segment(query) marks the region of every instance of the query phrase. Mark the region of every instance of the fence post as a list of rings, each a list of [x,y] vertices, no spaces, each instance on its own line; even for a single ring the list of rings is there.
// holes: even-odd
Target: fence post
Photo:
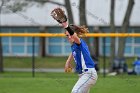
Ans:
[[[34,55],[35,51],[35,37],[32,37],[32,77],[35,77],[35,53]]]
[[[106,41],[106,37],[103,37],[103,76],[106,77],[106,46],[105,45]]]

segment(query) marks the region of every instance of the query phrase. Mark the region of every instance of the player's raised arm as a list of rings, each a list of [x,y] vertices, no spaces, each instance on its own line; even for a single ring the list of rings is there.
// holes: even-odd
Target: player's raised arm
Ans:
[[[70,36],[70,38],[73,38],[74,42],[78,44],[80,44],[80,39],[74,31],[68,24],[67,22],[63,22],[62,25],[68,32]]]
[[[69,38],[73,38],[75,43],[80,44],[80,40],[76,33],[74,31],[69,25],[67,21],[67,18],[64,12],[61,8],[55,8],[51,13],[51,15],[55,20],[61,24],[62,24],[63,28],[65,28],[68,32],[71,37]]]

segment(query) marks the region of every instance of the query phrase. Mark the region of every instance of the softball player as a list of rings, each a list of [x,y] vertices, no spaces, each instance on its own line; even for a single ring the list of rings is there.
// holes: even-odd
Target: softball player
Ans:
[[[91,86],[92,86],[96,83],[97,79],[97,73],[94,67],[94,62],[91,57],[90,54],[87,44],[85,43],[83,39],[79,38],[79,36],[83,34],[88,32],[87,28],[83,27],[79,27],[75,25],[69,25],[67,24],[69,23],[66,22],[62,23],[62,26],[66,29],[65,34],[66,35],[68,40],[71,44],[71,48],[72,52],[69,56],[66,62],[65,66],[65,70],[67,73],[67,71],[71,66],[71,62],[73,58],[74,60],[76,65],[75,69],[78,74],[79,74],[79,78],[77,82],[73,88],[71,93],[89,93]]]
[[[95,65],[93,60],[92,59],[90,55],[90,53],[88,49],[88,47],[84,41],[82,41],[84,40],[78,37],[81,35],[83,35],[88,32],[88,29],[83,26],[80,27],[75,25],[68,25],[67,20],[67,18],[64,12],[61,8],[54,8],[56,9],[52,10],[51,15],[58,23],[62,24],[62,26],[66,29],[65,34],[67,37],[67,38],[71,44],[71,48],[72,52],[69,56],[66,62],[65,67],[65,71],[68,72],[69,72],[69,68],[71,68],[71,62],[73,58],[74,58],[76,66],[75,69],[76,71],[79,75],[79,79],[73,88],[71,93],[89,93],[89,91],[91,87],[91,86],[95,84],[97,80],[97,74],[95,69],[94,66]]]

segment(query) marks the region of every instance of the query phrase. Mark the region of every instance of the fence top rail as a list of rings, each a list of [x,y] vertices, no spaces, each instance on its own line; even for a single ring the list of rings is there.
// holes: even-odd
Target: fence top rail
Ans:
[[[65,37],[65,34],[63,33],[0,33],[0,37]],[[140,37],[140,33],[88,33],[83,36],[84,37]]]

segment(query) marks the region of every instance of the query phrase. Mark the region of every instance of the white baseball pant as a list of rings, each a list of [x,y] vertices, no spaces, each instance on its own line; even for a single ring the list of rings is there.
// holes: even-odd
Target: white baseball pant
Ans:
[[[89,93],[90,89],[93,85],[95,85],[96,82],[98,77],[97,74],[96,70],[94,69],[96,68],[88,68],[88,71],[84,72],[79,76],[79,80],[78,80],[73,88],[71,93]]]

